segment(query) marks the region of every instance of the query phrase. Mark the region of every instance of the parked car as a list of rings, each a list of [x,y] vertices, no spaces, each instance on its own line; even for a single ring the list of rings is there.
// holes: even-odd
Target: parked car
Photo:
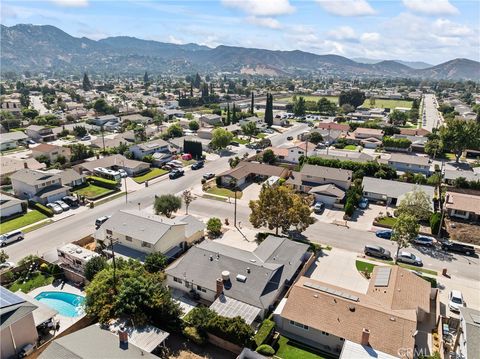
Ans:
[[[206,181],[207,180],[211,179],[215,177],[215,174],[213,173],[207,173],[203,175],[203,177]]]
[[[204,161],[198,161],[196,162],[191,166],[192,170],[196,170],[202,168],[204,165]]]
[[[81,139],[81,141],[86,141],[91,140],[91,136],[89,135],[85,135],[87,136],[83,136]]]
[[[72,196],[66,196],[62,198],[62,201],[69,205],[71,207],[77,207],[79,206],[79,202],[77,198]]]
[[[61,207],[63,211],[66,211],[70,209],[70,206],[66,203],[63,201],[59,200],[54,202],[55,203]]]
[[[441,247],[443,251],[455,252],[467,255],[468,256],[473,256],[475,253],[475,249],[473,246],[449,241],[444,241],[446,242],[443,242]]]
[[[6,245],[23,239],[24,237],[24,233],[19,230],[15,230],[10,232],[0,235],[0,246],[2,247]]]
[[[388,229],[386,230],[380,230],[376,231],[375,235],[380,238],[387,239],[391,239],[391,238],[393,231]]]
[[[414,241],[413,240],[414,244],[426,246],[434,246],[435,241],[436,242],[435,238],[429,236],[419,235],[418,235]]]
[[[367,245],[364,247],[364,251],[365,255],[378,258],[385,259],[390,259],[391,255],[390,251],[387,250],[382,247],[374,245]]]
[[[368,199],[364,198],[362,198],[359,202],[358,206],[362,209],[366,209],[368,207],[369,203]]]
[[[465,304],[462,293],[460,291],[456,290],[452,290],[449,295],[449,309],[454,312],[459,312],[460,308],[465,306]]]
[[[319,214],[323,212],[325,208],[325,204],[321,202],[317,202],[313,207],[313,209],[314,213]]]
[[[293,140],[293,136],[288,136],[287,139],[289,141]]]
[[[125,178],[128,177],[128,173],[123,169],[118,169],[118,171],[120,175],[121,178]]]
[[[95,223],[96,229],[97,229],[111,217],[112,216],[106,215],[108,216],[103,216],[96,219]]]
[[[174,169],[173,171],[169,173],[169,178],[171,179],[175,179],[184,175],[184,170],[182,169]]]
[[[15,263],[13,262],[5,262],[0,264],[0,270],[8,269],[13,268],[15,267]]]
[[[28,138],[27,143],[31,145],[36,144],[36,142],[34,140],[30,139],[29,140]]]
[[[233,141],[231,141],[230,144],[232,146],[239,147],[240,146],[239,142]]]
[[[61,208],[58,204],[51,202],[53,203],[49,203],[45,205],[52,210],[54,214],[59,214],[63,212],[62,206]]]
[[[405,251],[401,251],[396,258],[397,262],[398,262],[415,265],[418,266],[423,266],[423,263],[421,259],[412,253]]]

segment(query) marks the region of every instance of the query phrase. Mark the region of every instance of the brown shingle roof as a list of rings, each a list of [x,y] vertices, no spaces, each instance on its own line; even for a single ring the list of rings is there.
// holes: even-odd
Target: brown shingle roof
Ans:
[[[265,164],[249,162],[242,162],[234,168],[226,171],[220,174],[219,176],[230,176],[238,180],[243,178],[251,174],[266,176],[271,176],[286,177],[289,171],[285,168]]]
[[[406,348],[413,349],[415,342],[413,335],[417,327],[416,312],[412,310],[404,310],[398,311],[390,309],[382,303],[367,295],[351,291],[302,276],[292,289],[281,314],[285,319],[295,321],[356,343],[361,343],[363,328],[368,329],[370,333],[369,342],[372,348],[397,356],[399,348]],[[358,301],[349,300],[337,295],[306,287],[304,283],[311,283],[358,297]]]
[[[453,209],[476,213],[476,214],[480,214],[480,196],[476,196],[472,194],[470,194],[447,192],[447,196],[446,207],[448,209]]]

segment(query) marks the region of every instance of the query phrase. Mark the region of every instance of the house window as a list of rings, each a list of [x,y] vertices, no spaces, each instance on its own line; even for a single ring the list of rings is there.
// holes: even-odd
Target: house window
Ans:
[[[173,277],[174,282],[180,283],[181,284],[182,283],[182,279],[175,277]]]
[[[151,246],[151,243],[146,242],[142,242],[142,247],[151,248],[152,244]]]
[[[108,229],[106,231],[107,234],[112,235],[112,231]]]
[[[132,237],[128,236],[125,236],[125,239],[130,242],[132,242]]]
[[[466,211],[460,210],[455,210],[455,214],[462,216],[464,216],[468,213]]]
[[[305,330],[309,330],[309,327],[308,326],[295,321],[290,320],[290,325],[292,325]]]
[[[197,286],[197,290],[202,292],[206,293],[206,289],[198,285]]]
[[[345,341],[345,339],[344,338],[340,338],[340,341]]]
[[[79,260],[75,259],[74,261],[75,265],[80,265],[83,263]]]
[[[322,335],[329,336],[329,333],[322,331]]]

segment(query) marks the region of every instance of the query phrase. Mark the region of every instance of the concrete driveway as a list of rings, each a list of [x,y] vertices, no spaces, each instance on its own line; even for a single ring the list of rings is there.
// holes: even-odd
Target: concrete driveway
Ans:
[[[357,271],[355,264],[357,257],[355,253],[337,248],[334,248],[329,251],[324,251],[324,255],[319,257],[305,275],[313,279],[361,293],[366,293],[370,282]]]
[[[381,213],[385,214],[386,210],[384,206],[375,205],[370,203],[367,208],[363,210],[359,208],[356,209],[351,219],[348,223],[349,227],[361,230],[367,231],[371,230],[374,219]]]

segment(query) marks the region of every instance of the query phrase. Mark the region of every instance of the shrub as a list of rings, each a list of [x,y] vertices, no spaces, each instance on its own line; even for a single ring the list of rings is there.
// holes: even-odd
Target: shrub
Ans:
[[[216,182],[217,187],[220,187],[222,184],[222,180],[220,176],[217,176],[215,180]]]
[[[43,272],[48,273],[50,269],[48,264],[46,263],[42,263],[40,266],[40,270]]]
[[[275,350],[269,345],[265,344],[261,344],[256,350],[257,353],[267,356],[272,356],[275,354]]]
[[[207,222],[207,230],[209,234],[213,237],[217,237],[221,234],[222,224],[220,219],[215,217],[211,217]]]
[[[394,138],[387,136],[386,135],[383,139],[383,145],[386,147],[396,148],[400,148],[405,149],[410,147],[411,145],[411,141],[405,138]]]
[[[255,335],[254,339],[257,346],[262,346],[268,339],[275,326],[275,322],[269,319],[265,319],[262,323],[260,327]]]
[[[165,255],[160,252],[152,252],[146,256],[144,264],[145,268],[149,273],[153,273],[161,271],[167,266],[167,259]]]
[[[96,274],[101,271],[107,267],[107,262],[105,258],[100,256],[97,256],[92,258],[86,263],[84,273],[85,277],[88,281],[92,281]]]
[[[397,178],[396,170],[388,165],[378,163],[373,161],[365,162],[343,161],[336,159],[327,159],[316,157],[308,157],[307,163],[314,165],[329,167],[334,168],[339,168],[354,171],[363,170],[364,176],[373,176],[379,178],[389,179],[393,179]]]
[[[353,215],[355,208],[354,204],[353,204],[352,200],[348,199],[344,207],[345,214],[350,217]]]
[[[436,212],[431,215],[429,223],[430,223],[430,227],[433,235],[438,234],[441,224],[441,214],[438,212]]]
[[[119,185],[119,182],[112,180],[110,180],[103,178],[95,176],[90,176],[86,178],[91,183],[98,186],[103,187],[110,189],[117,189]]]
[[[45,206],[40,203],[32,201],[29,201],[29,204],[30,208],[35,209],[47,216],[49,217],[53,217],[54,214],[52,210],[49,208]]]
[[[195,343],[199,345],[201,345],[205,344],[206,340],[206,336],[205,335],[201,333],[201,331],[196,328],[192,326],[188,326],[184,328],[182,332],[185,337]]]

